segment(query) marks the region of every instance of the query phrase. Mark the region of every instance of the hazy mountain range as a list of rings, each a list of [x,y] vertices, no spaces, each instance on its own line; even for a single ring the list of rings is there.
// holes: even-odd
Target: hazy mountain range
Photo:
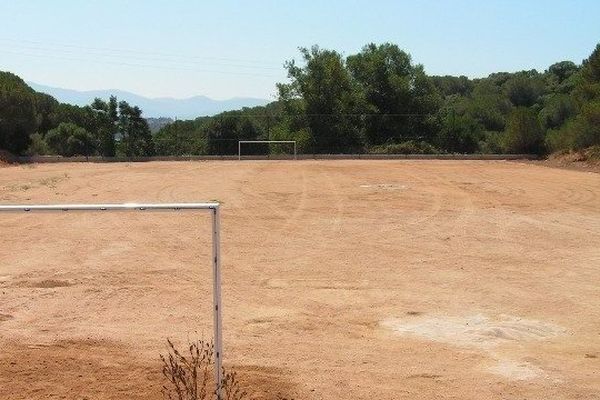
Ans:
[[[133,105],[139,106],[143,111],[143,117],[162,117],[182,119],[193,119],[197,117],[211,115],[226,111],[249,107],[258,106],[267,104],[270,100],[255,98],[233,98],[225,100],[215,100],[205,96],[196,96],[184,99],[168,98],[148,98],[130,92],[119,90],[102,90],[80,91],[47,86],[31,82],[27,82],[35,91],[46,93],[51,95],[61,102],[82,106],[88,105],[97,97],[107,100],[111,95],[115,95],[119,100],[124,100]]]

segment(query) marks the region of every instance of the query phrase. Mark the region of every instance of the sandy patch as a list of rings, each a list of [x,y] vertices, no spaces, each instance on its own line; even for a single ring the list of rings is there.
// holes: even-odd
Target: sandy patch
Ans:
[[[498,360],[496,364],[488,369],[493,373],[504,377],[510,380],[529,380],[546,375],[542,369],[527,362],[521,361],[520,363],[513,360],[503,359],[505,360]]]
[[[559,335],[565,331],[558,326],[534,320],[529,320],[512,316],[503,316],[498,320],[493,320],[481,314],[465,317],[424,317],[410,320],[395,318],[390,318],[382,321],[382,325],[398,334],[418,336],[429,340],[447,343],[463,347],[470,347],[489,348],[505,342],[516,342],[534,340],[541,340]]]
[[[565,330],[558,326],[540,321],[504,315],[495,320],[481,314],[464,317],[426,317],[412,318],[408,319],[390,318],[382,321],[381,325],[397,334],[415,336],[437,342],[442,342],[461,347],[468,347],[482,349],[495,359],[494,365],[486,369],[491,372],[511,380],[529,380],[547,375],[542,369],[528,362],[512,360],[503,356],[494,348],[503,344],[519,344],[525,342],[544,340],[563,334]]]

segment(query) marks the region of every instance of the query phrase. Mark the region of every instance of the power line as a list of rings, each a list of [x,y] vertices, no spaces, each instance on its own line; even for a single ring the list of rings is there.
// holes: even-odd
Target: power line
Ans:
[[[173,59],[147,56],[135,56],[116,54],[104,54],[88,53],[75,50],[61,49],[53,49],[35,46],[25,46],[19,45],[17,50],[32,50],[36,52],[49,53],[52,55],[59,53],[67,54],[68,56],[73,55],[77,57],[80,55],[94,57],[93,61],[99,61],[98,57],[112,59],[116,58],[121,59],[125,58],[133,60],[137,60],[149,62],[159,62],[171,64],[175,63],[176,65],[185,64],[198,65],[203,66],[208,65],[222,67],[228,67],[248,69],[269,70],[274,70],[283,71],[282,67],[277,68],[273,67],[250,65],[237,64],[209,61],[210,62],[204,61],[184,60],[182,61]],[[14,47],[14,45],[9,45],[10,47]],[[15,51],[14,49],[8,51]]]
[[[98,64],[105,64],[130,67],[143,68],[149,68],[165,70],[176,70],[202,72],[213,73],[227,75],[234,75],[249,76],[271,78],[279,78],[280,76],[276,75],[262,74],[258,73],[215,70],[200,68],[194,68],[192,67],[188,68],[177,66],[164,66],[148,64],[131,63],[106,60],[97,60],[82,58],[51,54],[40,54],[21,52],[2,49],[0,52],[5,53],[37,58],[49,58],[72,61],[80,61]]]
[[[238,62],[261,65],[266,65],[275,68],[275,64],[269,63],[263,61],[246,59],[217,57],[197,56],[182,54],[167,53],[156,51],[147,51],[128,49],[124,49],[101,47],[94,47],[69,44],[60,44],[36,41],[22,39],[4,38],[0,38],[0,41],[18,43],[27,43],[36,45],[40,45],[48,47],[69,48],[84,50],[95,52],[108,52],[126,54],[133,54],[155,56],[161,56],[188,60],[192,59],[199,60],[211,60],[233,62]]]

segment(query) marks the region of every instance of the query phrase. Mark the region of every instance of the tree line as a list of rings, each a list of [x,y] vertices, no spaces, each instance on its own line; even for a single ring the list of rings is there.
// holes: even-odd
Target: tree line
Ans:
[[[284,63],[290,80],[277,85],[278,99],[268,105],[226,112],[214,116],[170,123],[152,135],[140,109],[112,97],[107,102],[97,98],[90,106],[78,107],[59,103],[50,96],[33,91],[19,78],[9,73],[0,73],[0,147],[16,153],[114,156],[237,154],[237,140],[296,140],[301,153],[546,153],[564,150],[577,150],[600,144],[600,44],[581,65],[570,61],[557,62],[544,71],[498,72],[481,79],[470,79],[464,76],[427,76],[423,66],[413,62],[410,55],[392,43],[366,45],[359,53],[344,57],[337,51],[313,47],[300,49],[300,59]],[[255,153],[273,153],[287,150],[278,145],[253,145],[246,150]]]
[[[109,157],[119,155],[131,157],[155,154],[154,143],[147,121],[142,117],[142,110],[123,101],[119,101],[114,96],[107,100],[95,99],[91,105],[82,107],[61,103],[49,95],[35,91],[16,75],[9,72],[0,72],[0,148],[16,154],[56,154],[65,156],[84,155],[98,155]]]

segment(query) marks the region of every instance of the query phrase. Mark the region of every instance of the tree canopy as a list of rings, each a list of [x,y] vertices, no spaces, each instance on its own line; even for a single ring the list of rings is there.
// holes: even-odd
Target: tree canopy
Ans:
[[[299,59],[285,62],[288,80],[277,85],[278,99],[269,105],[226,112],[193,120],[161,123],[158,132],[152,133],[141,109],[116,98],[98,99],[84,107],[60,103],[50,96],[33,90],[18,76],[8,72],[0,72],[0,148],[18,154],[92,155],[133,157],[155,155],[236,154],[238,140],[296,140],[299,152],[331,153],[377,152],[390,153],[431,152],[452,153],[529,152],[540,153],[600,145],[600,43],[580,65],[570,61],[558,61],[542,72],[534,70],[494,73],[485,78],[471,79],[465,76],[429,76],[422,65],[414,63],[410,55],[393,43],[369,43],[357,53],[345,56],[334,50],[315,46],[299,49]],[[247,148],[248,152],[265,153],[281,151],[275,146],[257,145]]]

